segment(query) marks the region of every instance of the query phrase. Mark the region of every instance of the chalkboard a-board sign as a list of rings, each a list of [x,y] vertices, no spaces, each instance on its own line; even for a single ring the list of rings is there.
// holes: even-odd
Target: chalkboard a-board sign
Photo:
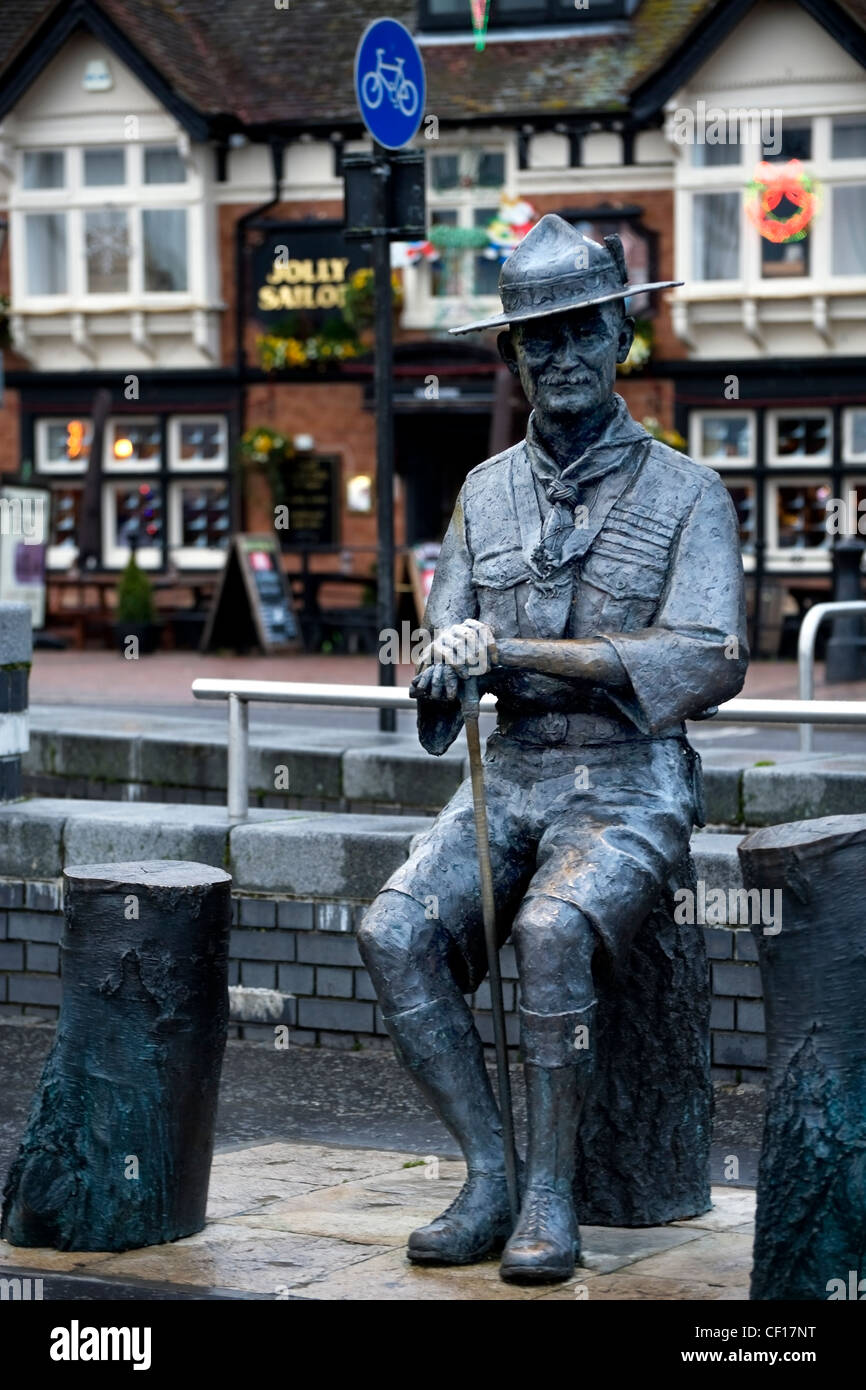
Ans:
[[[275,536],[240,534],[233,538],[225,566],[203,634],[200,650],[204,652],[221,648],[243,651],[257,646],[265,653],[296,650],[303,645],[288,582],[281,568],[279,548]]]

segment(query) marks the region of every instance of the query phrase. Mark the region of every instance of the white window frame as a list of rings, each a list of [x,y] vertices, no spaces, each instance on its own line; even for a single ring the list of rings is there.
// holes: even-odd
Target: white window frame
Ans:
[[[159,428],[160,416],[142,414],[134,416],[128,415],[111,416],[106,419],[103,443],[102,470],[104,474],[142,474],[151,476],[160,472],[162,459],[140,461],[134,458],[128,459],[115,459],[113,452],[113,430],[116,425],[128,426],[137,424],[151,426],[155,423]]]
[[[833,413],[829,408],[800,406],[795,400],[791,405],[767,410],[765,418],[765,454],[767,465],[773,468],[782,468],[786,470],[821,467],[830,468],[833,460]],[[776,425],[779,418],[784,417],[798,416],[802,418],[822,418],[828,421],[828,444],[824,454],[804,456],[800,458],[779,455],[777,451],[776,434]]]
[[[843,464],[866,462],[866,449],[856,453],[853,446],[853,417],[857,412],[866,416],[866,404],[860,406],[848,407],[843,412]]]
[[[18,148],[10,200],[10,219],[13,305],[19,311],[62,313],[84,310],[89,313],[121,309],[175,310],[196,307],[207,300],[204,176],[192,158],[184,158],[188,176],[184,183],[144,184],[144,149],[178,143],[174,138],[118,142],[116,129],[111,138],[70,145],[61,138],[49,144],[44,140]],[[125,211],[128,219],[129,275],[127,290],[110,293],[90,293],[87,284],[85,218],[87,211]],[[181,210],[186,213],[186,289],[174,291],[145,289],[143,211]],[[28,293],[26,215],[33,212],[53,212],[66,215],[67,293],[52,295],[32,295]],[[24,190],[22,179],[24,150],[62,150],[65,156],[65,187],[61,189]],[[122,185],[89,186],[84,184],[84,149],[115,148],[122,144],[126,153],[126,183]]]
[[[199,473],[225,473],[228,468],[228,423],[226,415],[217,413],[205,414],[195,414],[171,415],[168,422],[169,471],[173,474],[193,475]],[[181,426],[189,424],[217,424],[221,432],[221,452],[217,459],[180,460]]]
[[[89,456],[78,460],[71,460],[67,458],[60,460],[49,460],[47,456],[47,437],[49,426],[68,425],[70,420],[81,418],[83,422],[90,424],[92,443],[92,421],[87,417],[67,416],[46,416],[37,418],[35,422],[34,438],[35,466],[34,472],[38,475],[54,475],[59,474],[82,475],[87,471]]]
[[[195,475],[186,474],[179,477],[173,477],[170,483],[167,514],[169,558],[180,569],[221,569],[228,556],[228,544],[223,548],[206,548],[186,547],[181,544],[183,519],[182,512],[182,492],[185,487],[196,486]],[[220,485],[225,487],[226,493],[230,496],[230,485],[227,477],[204,481],[201,486]],[[227,533],[227,542],[231,535],[230,529]]]
[[[514,195],[516,191],[516,153],[513,140],[492,134],[490,139],[481,140],[472,146],[445,140],[437,142],[434,154],[463,156],[479,153],[501,154],[504,158],[504,180],[502,189],[458,188],[439,192],[432,187],[432,163],[428,171],[427,194],[427,210],[428,226],[432,226],[434,214],[438,209],[457,209],[457,226],[474,227],[473,212],[478,207],[499,205],[501,195]],[[466,316],[481,316],[498,311],[500,307],[499,294],[477,295],[470,291],[456,295],[433,295],[432,290],[432,266],[425,264],[407,267],[403,276],[405,299],[402,325],[407,328],[428,328],[432,325],[451,326],[463,321]],[[478,254],[468,251],[467,256]]]
[[[690,456],[720,472],[727,472],[754,466],[756,459],[756,442],[757,424],[756,411],[747,409],[701,409],[691,411],[689,415]],[[749,428],[749,453],[745,456],[715,458],[703,454],[701,448],[702,425],[706,419],[720,419],[746,418]]]
[[[866,105],[862,110],[829,112],[810,109],[783,112],[783,120],[791,125],[812,124],[812,158],[803,162],[804,171],[818,180],[822,187],[822,209],[809,227],[809,273],[804,276],[764,277],[761,272],[760,235],[745,213],[745,190],[761,157],[760,144],[748,141],[740,145],[741,157],[739,164],[709,167],[693,166],[691,146],[675,147],[675,222],[676,278],[686,282],[674,295],[678,302],[743,298],[769,300],[798,298],[833,293],[866,294],[866,274],[839,275],[832,272],[832,200],[835,187],[866,184],[866,159],[832,159],[832,121],[847,116],[866,118]],[[739,192],[741,212],[740,271],[738,279],[705,281],[696,279],[693,263],[693,196],[701,192]],[[727,101],[715,94],[713,105],[725,109],[737,109],[743,104],[735,100]]]
[[[123,569],[128,562],[130,555],[130,547],[117,545],[114,540],[114,524],[116,517],[116,492],[121,489],[133,488],[135,484],[133,479],[113,478],[102,482],[102,551],[105,567],[112,569]],[[162,546],[140,545],[136,551],[136,561],[142,569],[158,569],[162,560]],[[164,495],[162,501],[163,527],[166,523],[165,510],[166,502]]]
[[[814,573],[827,572],[831,569],[831,536],[825,530],[825,537],[821,546],[801,549],[779,548],[777,490],[782,487],[799,487],[823,485],[831,486],[829,475],[790,473],[769,478],[765,481],[765,537],[767,570],[775,572],[787,569],[796,569]]]
[[[61,573],[72,568],[77,562],[79,554],[79,546],[77,540],[70,546],[65,546],[46,544],[45,561],[47,572]],[[55,505],[55,489],[49,489],[49,504],[52,522]],[[67,484],[71,488],[75,488],[83,494],[84,483],[70,479]]]

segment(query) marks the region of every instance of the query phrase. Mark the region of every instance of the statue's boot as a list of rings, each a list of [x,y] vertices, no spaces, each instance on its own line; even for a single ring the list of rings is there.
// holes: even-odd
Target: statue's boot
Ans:
[[[415,1263],[448,1264],[470,1264],[503,1247],[512,1227],[505,1174],[501,1121],[485,1066],[483,1046],[463,996],[456,991],[454,998],[439,998],[427,1004],[385,1018],[386,1025],[403,1060],[434,1109],[459,1144],[467,1162],[468,1178],[454,1202],[434,1222],[411,1233],[408,1244],[408,1258]]]
[[[537,1015],[521,1009],[521,1046],[524,1054],[528,1125],[528,1143],[526,1183],[518,1222],[504,1250],[500,1271],[502,1279],[516,1283],[538,1283],[564,1281],[571,1277],[580,1252],[578,1224],[573,1199],[576,1130],[591,1071],[591,1052],[574,1048],[574,1037],[581,1025],[589,1025],[594,1007],[593,1003],[583,1010],[557,1015]]]

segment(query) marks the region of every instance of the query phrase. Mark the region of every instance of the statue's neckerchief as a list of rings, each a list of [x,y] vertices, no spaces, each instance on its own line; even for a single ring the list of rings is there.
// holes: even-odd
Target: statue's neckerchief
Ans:
[[[646,437],[645,431],[632,419],[622,398],[614,395],[615,409],[612,417],[597,439],[578,457],[561,469],[543,447],[538,435],[533,411],[528,423],[526,438],[527,453],[534,476],[552,506],[542,525],[540,539],[531,557],[539,578],[550,578],[569,558],[563,551],[564,545],[584,517],[578,510],[584,504],[583,489],[591,483],[596,482],[623,463],[623,451],[626,446]]]

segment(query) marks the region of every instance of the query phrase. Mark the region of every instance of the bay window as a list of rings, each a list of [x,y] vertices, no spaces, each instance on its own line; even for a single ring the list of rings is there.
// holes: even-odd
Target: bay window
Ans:
[[[190,222],[199,191],[187,180],[187,166],[175,147],[164,145],[111,145],[21,152],[18,184],[12,200],[13,269],[24,267],[16,276],[13,298],[26,308],[26,300],[67,297],[87,308],[89,299],[120,298],[139,300],[150,295],[184,295],[190,291]]]

